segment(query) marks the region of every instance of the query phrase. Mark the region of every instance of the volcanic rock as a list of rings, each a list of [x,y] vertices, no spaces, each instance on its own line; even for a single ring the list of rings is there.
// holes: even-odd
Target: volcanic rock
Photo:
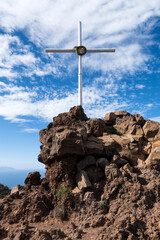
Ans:
[[[29,186],[36,185],[40,185],[40,177],[41,177],[40,173],[36,171],[37,172],[32,172],[28,174],[27,178],[25,179],[24,183]]]
[[[81,170],[81,171],[77,173],[76,178],[77,185],[80,190],[86,188],[91,187],[92,186],[89,180],[87,173],[83,170]]]
[[[92,166],[90,165],[95,165],[96,164],[96,160],[94,156],[89,156],[91,155],[88,156],[82,160],[78,162],[77,166],[77,170],[79,171],[86,168],[87,167]]]
[[[16,186],[4,196],[0,196],[0,239],[29,239],[33,240],[38,239],[67,239],[97,240],[133,239],[138,240],[151,239],[156,240],[160,239],[160,127],[160,123],[149,120],[145,120],[140,114],[131,114],[125,111],[118,111],[106,114],[104,120],[95,118],[89,119],[84,112],[81,106],[70,108],[69,112],[59,114],[46,128],[40,131],[40,136],[41,148],[38,160],[44,164],[46,169],[45,177],[41,180],[39,172],[30,172],[25,180],[25,186]]]
[[[146,160],[146,166],[152,169],[156,169],[156,170],[160,171],[160,146],[154,148],[153,149],[150,154],[148,158]]]
[[[160,127],[158,122],[155,122],[147,119],[145,125],[143,126],[144,136],[149,140],[151,138],[155,137],[155,136],[158,132]]]

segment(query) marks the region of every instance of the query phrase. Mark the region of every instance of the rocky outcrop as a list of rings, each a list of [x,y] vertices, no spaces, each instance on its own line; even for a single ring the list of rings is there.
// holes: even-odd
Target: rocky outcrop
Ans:
[[[2,184],[0,184],[0,198],[2,198],[6,195],[10,193],[10,189],[6,186],[5,186]]]
[[[0,200],[0,239],[44,239],[94,239],[102,240],[125,239],[159,239],[160,235],[159,227],[160,187],[160,123],[148,120],[144,120],[142,116],[138,114],[133,115],[125,111],[118,111],[106,114],[104,119],[88,119],[81,106],[73,107],[68,113],[61,114],[53,118],[53,122],[48,125],[47,128],[40,131],[41,151],[37,159],[45,165],[46,171],[45,178],[41,179],[38,172],[29,173],[25,181],[25,185],[15,187],[8,196]],[[15,231],[13,226],[16,226],[17,231]]]

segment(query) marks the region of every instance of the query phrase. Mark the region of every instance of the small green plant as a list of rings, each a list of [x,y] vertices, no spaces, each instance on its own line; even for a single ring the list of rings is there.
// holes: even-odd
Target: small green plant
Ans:
[[[112,129],[112,134],[115,134],[120,136],[122,134],[115,128]]]
[[[69,193],[71,189],[67,187],[63,186],[65,185],[60,184],[58,187],[57,191],[56,192],[56,197],[60,200],[68,193]]]
[[[98,203],[98,209],[103,210],[105,210],[107,207],[107,203],[106,199],[101,201]]]

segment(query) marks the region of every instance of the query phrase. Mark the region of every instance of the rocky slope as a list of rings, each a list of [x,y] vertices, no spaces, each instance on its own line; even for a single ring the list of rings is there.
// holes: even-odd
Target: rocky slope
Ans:
[[[106,114],[104,119],[88,119],[80,106],[72,108],[68,113],[59,114],[45,129],[40,131],[41,150],[37,160],[45,164],[46,170],[45,178],[41,179],[38,172],[29,173],[28,177],[26,178],[24,187],[20,186],[13,188],[10,194],[0,200],[0,239],[10,239],[19,240],[28,239],[43,240],[60,239],[73,240],[71,239],[122,240],[151,239],[156,240],[160,239],[160,144],[160,123],[149,120],[144,120],[142,116],[138,114],[132,115],[125,111],[118,111]]]

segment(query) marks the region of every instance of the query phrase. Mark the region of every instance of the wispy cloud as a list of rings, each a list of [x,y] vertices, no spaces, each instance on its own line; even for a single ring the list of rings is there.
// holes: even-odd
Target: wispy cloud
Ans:
[[[33,117],[40,119],[44,121],[52,121],[53,116],[57,115],[61,112],[65,112],[69,110],[73,105],[78,105],[78,93],[74,90],[71,92],[69,92],[60,98],[55,94],[52,99],[47,98],[49,97],[44,97],[40,100],[37,95],[38,90],[30,89],[26,87],[19,87],[13,84],[8,85],[0,82],[0,93],[4,93],[3,96],[0,96],[0,115],[4,117],[7,120],[18,123],[22,122],[22,123],[26,122],[31,121]],[[118,85],[112,78],[108,79],[100,77],[102,78],[97,78],[90,83],[90,86],[83,87],[83,97],[84,101],[83,105],[85,110],[89,117],[98,117],[103,118],[106,112],[114,111],[120,109],[131,109],[131,101],[123,96],[121,97],[118,93],[119,88]],[[98,88],[99,84],[103,84],[104,88]],[[137,105],[137,112],[140,108]],[[104,84],[106,82],[109,84]]]
[[[135,88],[140,89],[141,89],[145,88],[145,85],[139,84],[137,84],[136,83]]]
[[[19,29],[25,29],[28,37],[35,43],[41,46],[64,47],[73,47],[77,42],[77,22],[81,19],[84,24],[84,29],[83,33],[84,44],[88,47],[118,47],[116,55],[114,56],[109,55],[108,57],[100,56],[96,57],[88,62],[87,66],[105,71],[121,68],[121,71],[134,71],[148,60],[148,56],[143,52],[142,48],[144,39],[140,39],[141,32],[138,30],[139,26],[148,21],[150,21],[151,17],[160,15],[160,8],[158,0],[147,0],[143,2],[136,0],[128,2],[121,0],[108,1],[104,0],[87,1],[81,0],[78,2],[72,0],[68,1],[60,0],[61,1],[41,0],[40,5],[38,0],[33,1],[29,0],[25,1],[13,0],[9,0],[2,3],[0,11],[2,18],[0,24],[2,28],[9,32]],[[34,57],[30,52],[23,57],[17,56],[17,62],[23,62],[26,64],[36,61]],[[143,27],[143,38],[145,37],[145,30],[148,34],[148,25]],[[39,75],[43,73],[38,71],[37,71]],[[99,64],[100,60],[104,64]],[[65,24],[62,23],[65,18]]]
[[[43,61],[32,52],[32,47],[28,45],[23,44],[23,42],[16,36],[12,36],[8,34],[0,34],[0,66],[1,70],[0,73],[0,77],[4,77],[9,79],[10,80],[20,78],[23,76],[30,76],[28,77],[37,76],[43,76],[51,74],[59,74],[58,69],[58,60],[57,63],[53,65],[53,63],[47,64],[45,65]],[[17,69],[18,66],[18,71]]]
[[[23,132],[28,133],[35,133],[39,132],[39,129],[33,128],[26,128],[28,129],[24,129]]]

